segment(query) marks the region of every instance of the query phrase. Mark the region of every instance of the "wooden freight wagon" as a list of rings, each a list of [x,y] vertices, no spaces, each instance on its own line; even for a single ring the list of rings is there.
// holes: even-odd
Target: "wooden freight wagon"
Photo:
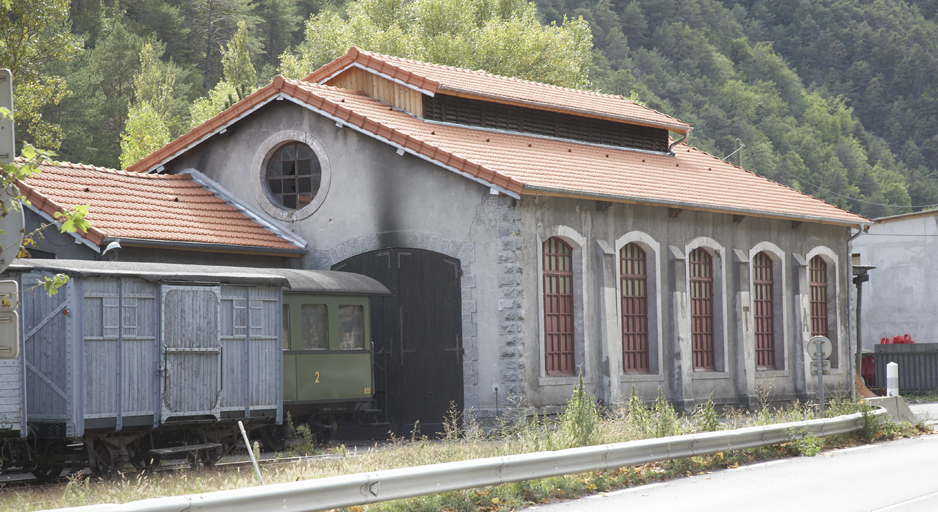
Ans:
[[[241,419],[248,428],[281,425],[284,409],[284,380],[289,383],[288,404],[308,406],[322,400],[333,413],[364,408],[373,400],[367,295],[388,295],[387,288],[368,277],[342,272],[282,269],[263,269],[144,263],[53,260],[17,260],[5,272],[26,289],[49,276],[64,272],[71,280],[52,297],[39,289],[19,295],[20,356],[16,359],[25,392],[26,424],[37,477],[57,477],[63,467],[87,464],[102,472],[129,462],[143,466],[158,458],[184,454],[194,461],[213,463],[237,438],[236,422]],[[292,297],[312,297],[335,302],[335,328],[326,331],[353,341],[349,346],[331,342],[337,350],[313,351],[300,358],[290,347],[291,332],[301,348],[308,333],[323,329],[300,306],[292,322],[289,315],[293,299],[284,301],[285,288]],[[315,372],[336,381],[329,385],[305,381]],[[265,437],[283,430],[268,428]],[[309,417],[315,423],[324,423],[318,416]],[[354,371],[334,372],[341,367]]]
[[[56,272],[68,275],[71,280],[52,297],[40,289],[20,294],[19,312],[27,423],[38,444],[38,476],[57,476],[62,467],[88,461],[94,466],[110,467],[127,461],[141,463],[177,450],[212,463],[234,439],[233,423],[240,419],[251,422],[279,423],[282,419],[281,297],[287,278],[243,268],[61,260],[18,260],[6,270],[24,290]]]

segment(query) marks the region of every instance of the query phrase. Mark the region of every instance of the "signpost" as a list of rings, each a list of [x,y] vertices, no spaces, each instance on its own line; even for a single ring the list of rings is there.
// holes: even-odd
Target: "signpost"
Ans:
[[[9,116],[0,116],[0,164],[7,164],[13,162],[15,157],[14,115],[13,100],[12,75],[9,69],[0,69],[0,107],[4,108],[9,112]],[[0,218],[0,272],[9,266],[18,253],[25,229],[24,220],[24,213],[22,208],[11,208],[9,204]],[[15,190],[0,190],[0,201],[8,201],[17,195]]]
[[[4,116],[0,116],[0,164],[5,164],[13,162],[15,155],[15,138],[13,114],[14,116],[13,99],[12,75],[9,69],[0,69],[0,107],[6,108],[9,112],[9,117]]]
[[[810,369],[812,374],[817,375],[818,381],[818,390],[819,412],[823,412],[825,405],[824,398],[823,375],[830,373],[831,368],[830,361],[826,359],[832,354],[832,344],[830,340],[823,336],[815,336],[807,341],[807,353],[812,356],[813,360],[810,364]]]

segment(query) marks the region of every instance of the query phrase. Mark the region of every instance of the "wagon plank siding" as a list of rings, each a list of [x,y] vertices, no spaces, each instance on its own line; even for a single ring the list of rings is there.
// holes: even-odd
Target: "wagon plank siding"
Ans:
[[[84,390],[85,418],[115,417],[118,413],[118,390],[120,373],[118,341],[119,325],[119,316],[118,305],[119,295],[117,279],[84,279],[83,285],[84,295],[83,299],[84,313],[82,320],[84,336]]]
[[[154,399],[157,383],[157,364],[158,348],[157,343],[159,286],[145,282],[123,279],[122,284],[122,298],[123,341],[122,358],[123,375],[121,394],[123,402],[122,407],[124,416],[152,415],[156,413],[157,405]]]
[[[221,411],[245,410],[247,399],[245,388],[248,376],[245,372],[244,358],[247,350],[246,346],[247,304],[246,297],[247,287],[227,285],[221,287],[220,326],[222,377],[222,392]]]
[[[281,375],[274,369],[282,367],[282,329],[279,328],[281,311],[279,304],[280,290],[273,288],[259,288],[251,288],[250,315],[250,355],[251,375],[250,404],[252,409],[276,409],[281,400],[279,394]]]
[[[68,395],[70,391],[69,380],[70,350],[68,324],[69,320],[67,303],[71,293],[72,283],[68,283],[59,293],[50,297],[46,293],[21,294],[22,328],[26,335],[24,351],[26,362],[27,416],[34,419],[57,420],[65,420],[69,418],[68,410],[69,404]],[[22,283],[31,284],[43,279],[48,274],[38,273],[28,273],[23,276]]]
[[[19,431],[22,426],[21,370],[21,363],[19,359],[0,361],[0,431],[9,430]]]

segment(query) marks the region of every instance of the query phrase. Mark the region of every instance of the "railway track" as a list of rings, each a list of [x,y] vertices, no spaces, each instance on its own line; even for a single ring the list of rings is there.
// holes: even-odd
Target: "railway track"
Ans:
[[[169,472],[196,469],[205,471],[226,470],[244,467],[251,468],[252,463],[247,455],[243,454],[225,456],[218,462],[210,466],[194,465],[184,458],[163,460],[159,465],[148,468],[149,472]],[[320,462],[340,459],[346,456],[353,456],[366,449],[374,448],[374,441],[367,444],[353,444],[345,454],[333,453],[326,453],[314,455],[289,456],[283,457],[271,452],[261,454],[262,458],[257,462],[261,466],[270,466]],[[40,487],[64,485],[68,476],[74,473],[70,470],[64,470],[61,477],[57,481],[41,482],[28,471],[18,471],[14,470],[6,472],[0,476],[0,490],[13,487]],[[84,468],[80,472],[89,477],[93,476],[90,468]],[[137,470],[128,469],[121,471],[125,474],[136,474]]]

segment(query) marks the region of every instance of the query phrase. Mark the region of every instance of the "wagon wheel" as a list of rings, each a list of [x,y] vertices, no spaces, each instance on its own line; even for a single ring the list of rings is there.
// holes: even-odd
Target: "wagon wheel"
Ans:
[[[285,424],[283,425],[270,425],[261,429],[261,437],[265,450],[269,451],[278,452],[283,451],[286,447],[289,436],[287,431],[289,430],[288,426]]]
[[[91,469],[93,474],[104,479],[114,475],[114,463],[112,453],[104,443],[90,443],[87,445],[88,453],[88,458],[91,463]]]
[[[201,459],[202,465],[207,468],[212,468],[221,457],[223,451],[221,447],[217,447],[215,448],[211,448],[199,450],[199,455]]]
[[[34,477],[41,483],[49,483],[57,481],[61,476],[62,471],[64,467],[60,465],[37,465],[36,468],[31,471]]]

